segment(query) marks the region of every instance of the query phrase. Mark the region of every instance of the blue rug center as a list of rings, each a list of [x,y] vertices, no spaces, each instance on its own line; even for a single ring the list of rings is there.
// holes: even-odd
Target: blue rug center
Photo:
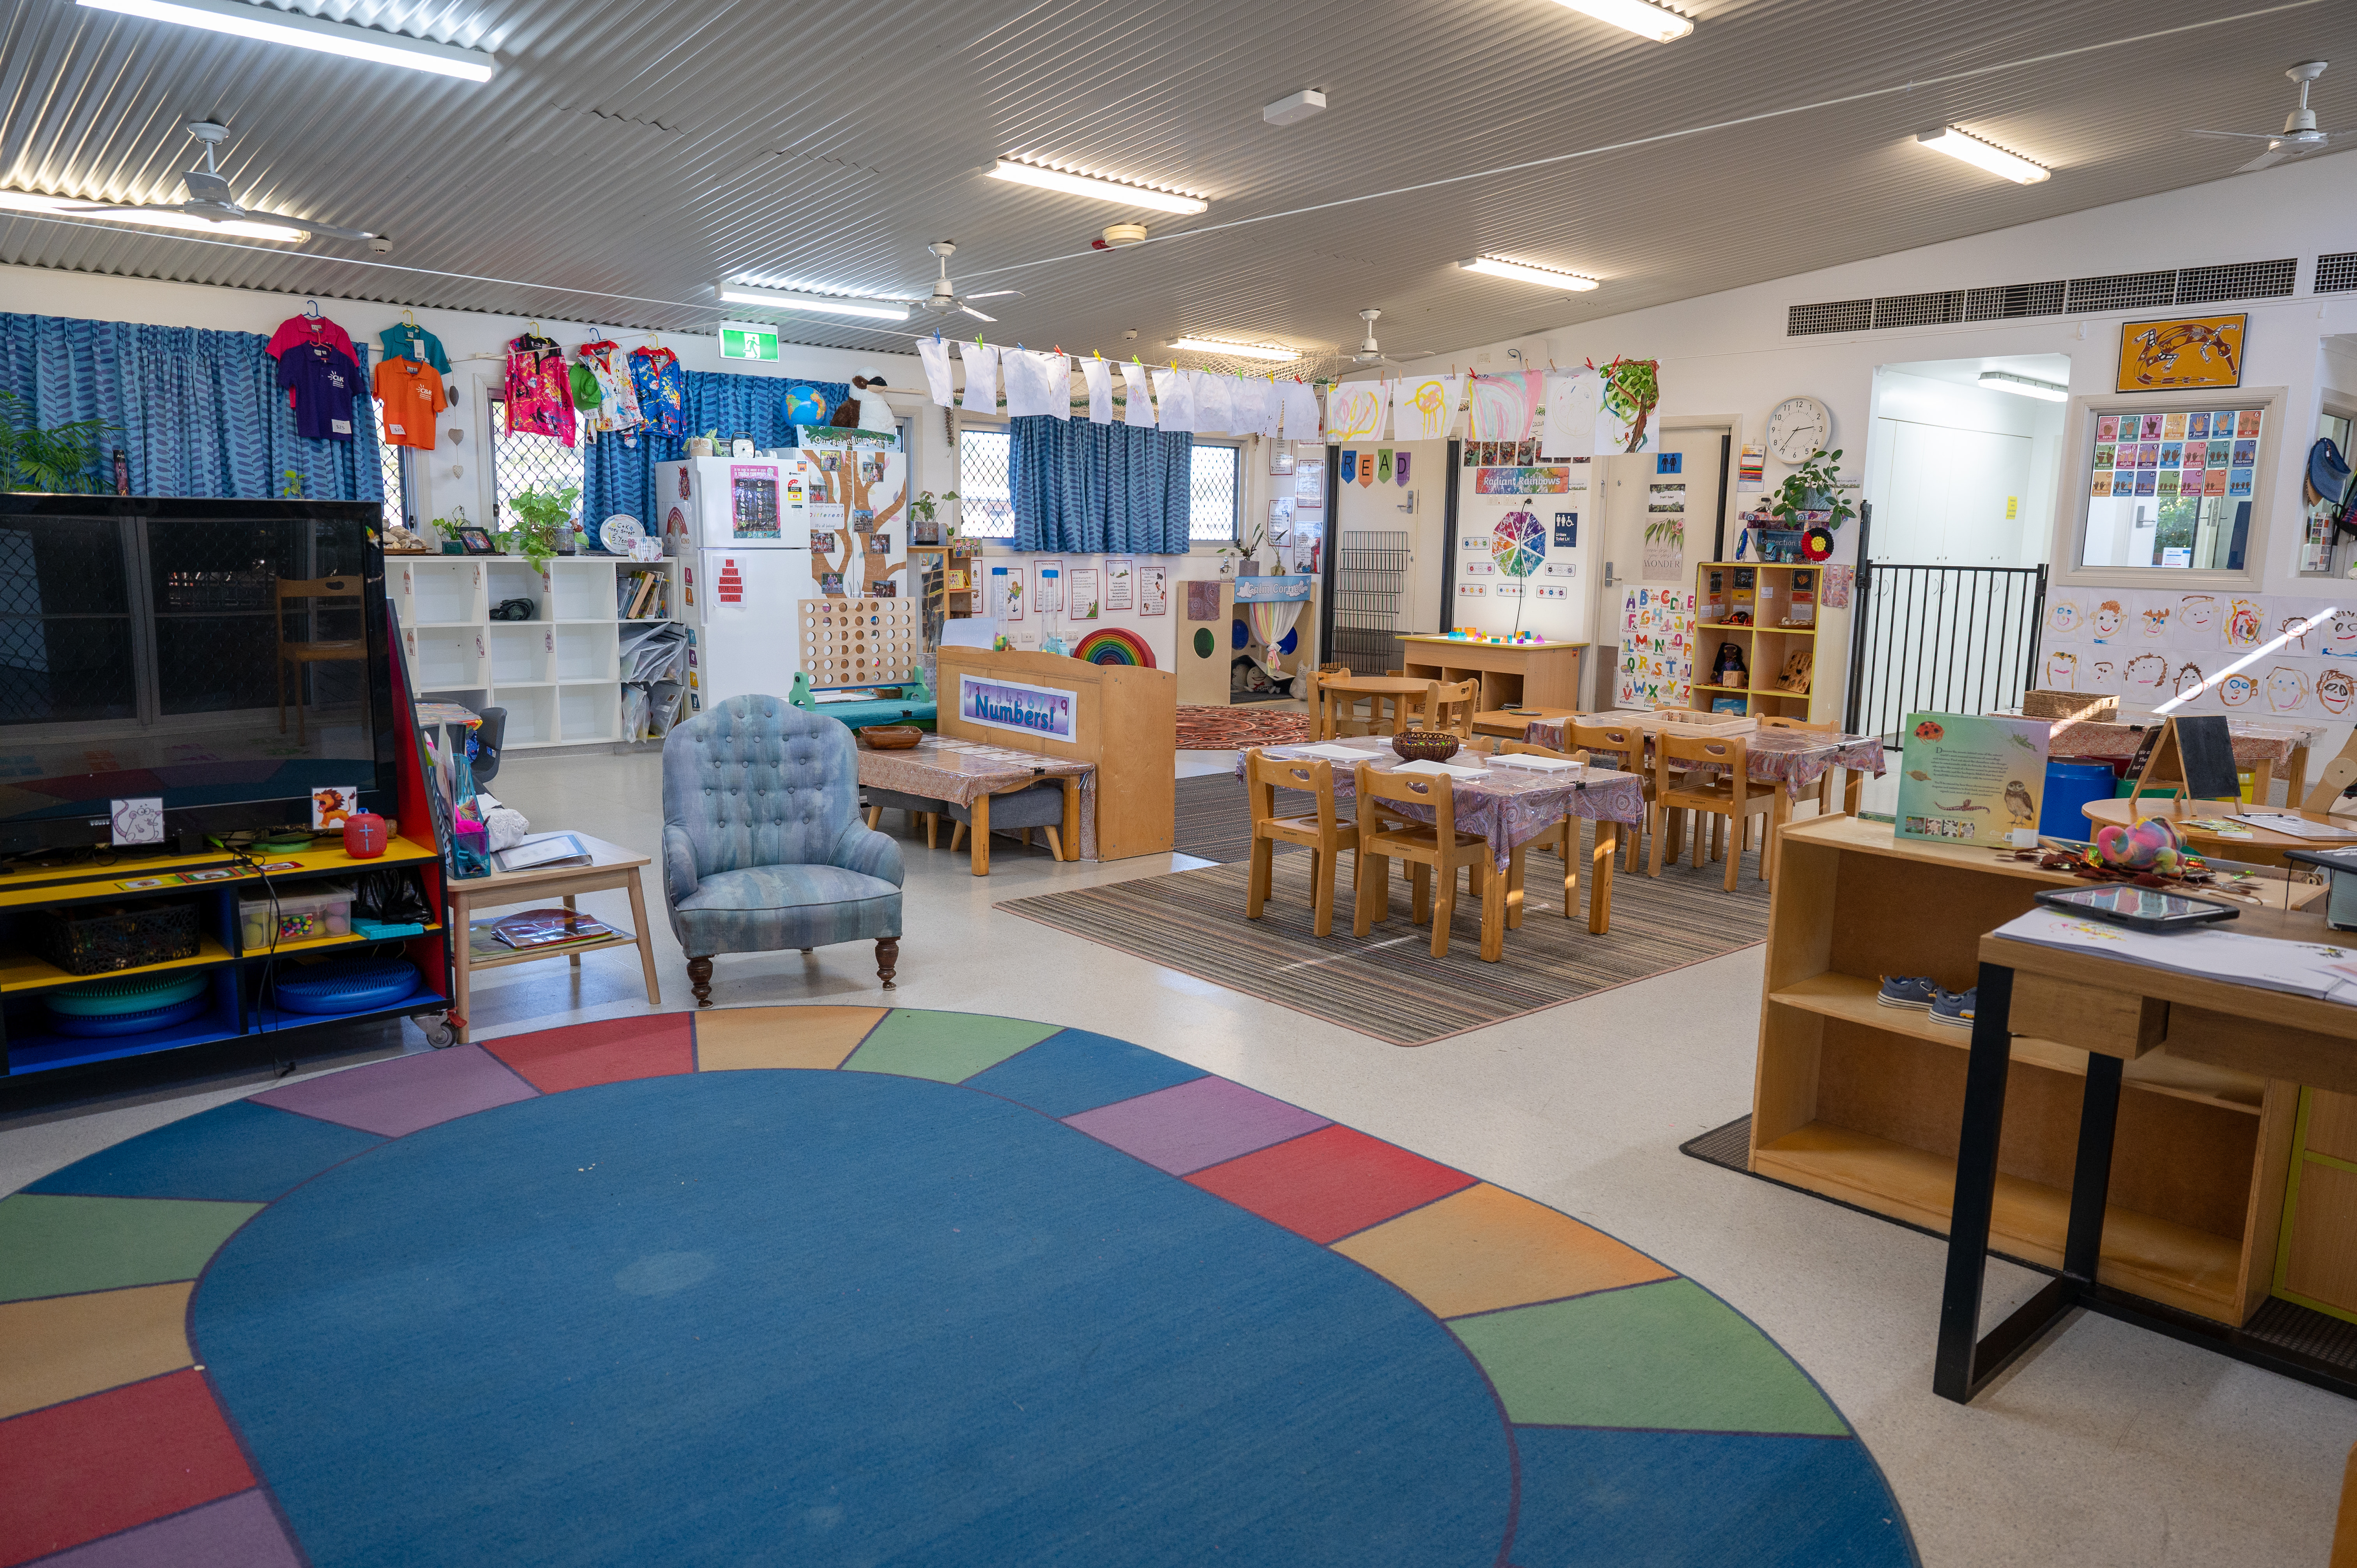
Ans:
[[[262,1211],[216,1258],[191,1308],[199,1353],[311,1561],[321,1566],[435,1563],[1186,1564],[1492,1566],[1511,1522],[1512,1447],[1484,1380],[1450,1335],[1419,1306],[1350,1262],[1034,1112],[970,1090],[877,1074],[779,1071],[709,1073],[614,1084],[523,1101],[431,1128],[362,1155]]]

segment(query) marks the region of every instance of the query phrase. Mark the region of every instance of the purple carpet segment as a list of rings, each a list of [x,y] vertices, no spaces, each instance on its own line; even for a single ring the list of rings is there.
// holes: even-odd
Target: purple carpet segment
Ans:
[[[1328,1120],[1213,1075],[1065,1118],[1069,1124],[1174,1176],[1185,1175],[1329,1125]]]
[[[477,1045],[399,1057],[252,1095],[254,1101],[391,1137],[400,1137],[434,1124],[496,1106],[535,1097],[536,1090]]]
[[[245,1491],[44,1559],[46,1568],[302,1568],[303,1560],[288,1541],[274,1509],[259,1489]]]

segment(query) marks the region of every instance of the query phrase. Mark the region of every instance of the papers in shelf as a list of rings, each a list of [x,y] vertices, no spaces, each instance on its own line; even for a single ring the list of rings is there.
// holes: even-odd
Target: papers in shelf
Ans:
[[[2310,841],[2330,841],[2357,839],[2357,830],[2331,823],[2319,822],[2302,817],[2275,813],[2247,812],[2235,814],[2232,820],[2278,833]]]
[[[2357,949],[2245,936],[2212,926],[2169,933],[2141,932],[2124,926],[2042,908],[1998,928],[1996,935],[2040,946],[2139,963],[2191,975],[2346,1004],[2357,1003]]]

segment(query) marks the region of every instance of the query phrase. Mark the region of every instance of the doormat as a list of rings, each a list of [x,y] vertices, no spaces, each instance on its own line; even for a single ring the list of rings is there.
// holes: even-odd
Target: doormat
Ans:
[[[1248,746],[1300,744],[1312,739],[1311,717],[1306,713],[1184,704],[1177,709],[1177,746],[1182,750],[1235,749]]]
[[[1249,796],[1243,783],[1227,773],[1190,777],[1177,780],[1173,848],[1176,853],[1219,863],[1242,862],[1248,857],[1253,839]],[[1308,799],[1295,792],[1280,799],[1280,811],[1287,800],[1297,804]],[[1278,843],[1273,847],[1280,854],[1292,853],[1297,846]]]
[[[2291,1302],[2270,1296],[2240,1332],[2251,1339],[2321,1360],[2357,1374],[2357,1326]],[[1945,1242],[1945,1233],[1840,1200],[1750,1171],[1748,1166],[1751,1116],[1748,1113],[1679,1145],[1679,1152],[1706,1163]],[[2051,1278],[2059,1273],[2055,1269],[1993,1249],[1989,1255]],[[2164,1304],[2152,1303],[2154,1309],[2165,1313],[2172,1310]]]
[[[1275,857],[1272,897],[1259,922],[1244,918],[1246,862],[1003,902],[998,908],[1396,1045],[1420,1046],[1734,951],[1764,940],[1769,889],[1755,877],[1756,854],[1747,854],[1736,893],[1723,890],[1724,865],[1665,865],[1662,877],[1615,875],[1609,933],[1593,937],[1587,929],[1586,854],[1573,918],[1563,918],[1559,863],[1549,854],[1528,855],[1523,923],[1506,932],[1501,962],[1480,960],[1480,901],[1459,891],[1447,958],[1431,958],[1429,928],[1410,925],[1406,878],[1395,865],[1391,914],[1361,940],[1351,934],[1352,857],[1340,866],[1333,935],[1313,935],[1308,855]]]

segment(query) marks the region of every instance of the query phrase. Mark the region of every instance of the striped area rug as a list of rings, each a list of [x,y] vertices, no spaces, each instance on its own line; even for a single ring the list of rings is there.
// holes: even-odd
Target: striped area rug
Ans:
[[[1480,961],[1479,902],[1459,892],[1448,957],[1431,958],[1428,929],[1410,925],[1406,875],[1394,865],[1391,916],[1361,940],[1351,935],[1351,865],[1340,867],[1334,934],[1322,940],[1312,934],[1308,854],[1279,855],[1273,864],[1273,897],[1257,923],[1243,918],[1246,862],[1003,902],[1000,909],[1397,1045],[1423,1045],[1717,956],[1764,940],[1769,891],[1753,875],[1757,855],[1747,855],[1736,893],[1725,892],[1721,865],[1665,866],[1663,876],[1615,875],[1610,932],[1598,938],[1587,931],[1585,880],[1577,896],[1574,919],[1563,918],[1558,862],[1536,853],[1528,858],[1524,923],[1507,932],[1501,963]]]
[[[1228,773],[1179,779],[1176,783],[1174,851],[1198,858],[1223,863],[1243,861],[1248,857],[1252,842],[1252,823],[1248,794],[1243,782]],[[1279,811],[1297,810],[1309,798],[1288,790],[1280,800]],[[1275,845],[1278,854],[1295,853],[1295,845]]]

